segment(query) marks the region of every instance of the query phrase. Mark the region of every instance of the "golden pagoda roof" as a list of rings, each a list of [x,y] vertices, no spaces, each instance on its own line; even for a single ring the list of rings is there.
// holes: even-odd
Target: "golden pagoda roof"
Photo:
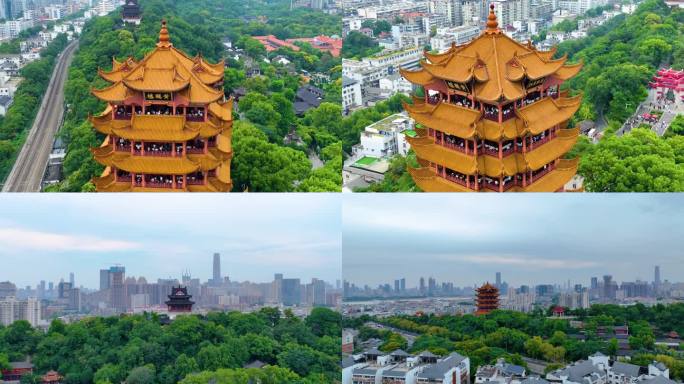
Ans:
[[[562,80],[567,80],[577,75],[583,66],[583,60],[575,64],[570,64],[562,66],[554,75],[556,77]]]
[[[92,92],[96,97],[109,102],[122,102],[125,94],[122,88],[129,88],[139,91],[174,92],[186,89],[182,94],[189,99],[190,103],[205,104],[222,99],[224,95],[222,91],[209,86],[222,78],[223,72],[218,69],[219,64],[213,65],[205,62],[201,57],[191,58],[184,53],[176,49],[170,41],[165,21],[162,21],[162,26],[157,47],[138,63],[132,62],[133,68],[121,65],[114,64],[115,69],[109,73],[99,72],[107,80],[115,82],[115,84],[102,90]]]
[[[560,159],[556,165],[556,168],[533,183],[524,188],[517,190],[528,192],[554,192],[558,190],[568,183],[577,172],[579,162],[579,158],[573,159]]]
[[[488,102],[497,102],[502,98],[509,100],[517,100],[526,94],[522,80],[525,78],[533,80],[555,75],[564,80],[575,75],[582,65],[564,65],[568,57],[552,60],[555,50],[539,52],[530,44],[524,45],[507,36],[499,29],[495,13],[491,8],[486,28],[480,36],[461,46],[453,46],[442,54],[425,53],[426,61],[421,61],[421,69],[417,71],[400,70],[401,74],[412,83],[426,85],[440,79],[462,83],[469,83],[474,79],[474,94],[477,99]]]
[[[126,139],[133,140],[160,141],[164,142],[173,141],[177,142],[190,140],[198,137],[205,138],[216,136],[223,132],[231,132],[231,122],[218,126],[210,120],[203,122],[188,122],[183,115],[133,115],[130,120],[118,120],[111,117],[111,106],[108,106],[100,116],[90,116],[89,119],[97,131],[107,135],[111,134]],[[230,138],[230,133],[225,137]],[[225,143],[222,148],[226,148]]]
[[[577,141],[579,136],[579,127],[571,129],[562,129],[557,132],[557,137],[526,153],[524,153],[524,159],[527,164],[527,168],[531,170],[537,170],[555,159],[559,158],[572,149]]]
[[[498,288],[497,288],[489,283],[490,282],[486,282],[485,284],[475,290],[479,293],[481,291],[489,293],[490,292],[498,292]]]
[[[429,192],[471,192],[471,190],[459,184],[451,182],[435,175],[434,171],[429,168],[425,167],[416,168],[408,167],[408,171],[416,184],[421,190]]]
[[[475,128],[477,121],[481,118],[481,111],[459,106],[454,104],[441,102],[435,105],[427,104],[413,105],[402,102],[405,109],[408,113],[416,122],[430,128],[437,129],[451,135],[455,135],[464,138],[470,138],[476,134]]]
[[[112,83],[116,82],[121,81],[124,76],[133,68],[139,64],[130,56],[121,62],[118,61],[114,58],[112,58],[112,71],[105,71],[99,68],[98,69],[98,75],[104,79]]]
[[[562,188],[566,183],[570,181],[577,171],[579,158],[569,160],[565,159],[559,159],[554,169],[533,183],[524,188],[517,186],[512,187],[507,191],[514,192],[554,192]],[[436,175],[433,170],[427,167],[416,168],[408,167],[408,171],[416,184],[422,191],[429,192],[476,192],[459,184],[447,180]],[[486,188],[481,188],[479,192],[493,192]]]
[[[463,174],[471,175],[477,172],[478,168],[478,163],[475,157],[458,151],[454,151],[440,145],[436,145],[433,138],[429,137],[411,137],[407,136],[406,139],[418,157],[434,163],[440,164]]]
[[[99,99],[110,103],[119,104],[123,103],[125,99],[135,95],[135,93],[127,88],[122,82],[118,82],[102,89],[91,89],[92,94]]]
[[[218,118],[223,121],[232,121],[232,112],[234,101],[232,97],[227,100],[222,102],[211,103],[209,106],[209,112]]]
[[[129,75],[124,76],[122,80],[124,84],[128,87],[138,91],[166,91],[173,92],[178,91],[188,86],[190,82],[189,79],[185,78],[180,74],[177,66],[169,68],[147,68],[143,65],[140,69]]]
[[[419,159],[442,165],[455,171],[468,175],[477,173],[491,177],[512,176],[530,170],[536,170],[567,153],[575,144],[579,135],[579,128],[559,130],[556,137],[534,149],[524,153],[514,153],[500,158],[480,153],[477,157],[436,144],[433,138],[421,135],[406,138]]]
[[[516,116],[500,123],[487,119],[481,118],[481,111],[463,107],[445,102],[441,102],[434,105],[425,103],[411,105],[404,102],[404,108],[412,119],[420,124],[449,134],[468,139],[474,136],[494,141],[514,139],[528,133],[536,135],[558,124],[565,124],[580,107],[581,95],[570,98],[561,97],[558,99],[546,98],[518,109],[515,112]]]
[[[106,166],[112,166],[128,172],[155,174],[187,174],[200,170],[200,164],[185,157],[164,157],[142,156],[135,156],[125,152],[117,152],[111,151],[107,154],[100,156],[99,151],[106,152],[101,149],[106,147],[101,147],[92,150],[96,161]]]
[[[579,109],[581,102],[581,94],[570,98],[563,98],[555,99],[547,97],[543,99],[523,107],[516,110],[516,115],[523,119],[527,132],[534,135],[538,134],[555,125],[569,120],[572,116]]]
[[[500,123],[487,119],[482,119],[477,122],[477,128],[478,136],[487,140],[496,141],[501,139],[506,140],[519,137],[524,129],[524,125],[522,119],[511,118]]]

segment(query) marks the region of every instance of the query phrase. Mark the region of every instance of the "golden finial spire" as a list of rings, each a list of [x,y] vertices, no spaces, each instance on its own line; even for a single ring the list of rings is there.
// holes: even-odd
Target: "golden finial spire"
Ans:
[[[498,23],[496,15],[494,11],[495,6],[493,5],[495,4],[490,4],[490,10],[489,15],[487,20],[485,33],[488,34],[497,34],[501,33],[501,31],[498,27]]]
[[[162,19],[161,23],[162,25],[159,36],[159,42],[157,43],[157,47],[167,47],[167,48],[172,46],[172,43],[170,42],[170,38],[166,25],[167,24],[165,19]]]

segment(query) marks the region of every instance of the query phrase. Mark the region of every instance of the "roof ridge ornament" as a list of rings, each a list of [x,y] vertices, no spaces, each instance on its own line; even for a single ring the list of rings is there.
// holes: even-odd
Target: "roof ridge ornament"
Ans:
[[[496,13],[494,12],[494,8],[495,8],[494,4],[490,4],[490,10],[489,15],[487,19],[486,25],[485,34],[501,34],[501,31],[498,27],[498,23]]]
[[[169,48],[173,46],[173,45],[170,41],[170,36],[166,26],[167,24],[166,20],[162,18],[161,24],[162,26],[159,35],[159,40],[157,44],[156,43],[157,47]]]

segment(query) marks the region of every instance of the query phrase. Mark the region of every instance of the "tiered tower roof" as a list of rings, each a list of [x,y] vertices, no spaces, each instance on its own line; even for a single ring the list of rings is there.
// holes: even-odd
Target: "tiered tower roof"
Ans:
[[[477,309],[476,314],[485,314],[499,308],[499,289],[488,282],[481,287],[476,289],[477,294],[476,301]]]
[[[180,286],[176,287],[172,287],[172,293],[167,297],[170,299],[165,302],[168,307],[170,312],[191,312],[193,304],[195,303],[191,300],[192,296],[188,294],[187,287]]]
[[[568,121],[580,106],[581,96],[569,97],[558,89],[561,83],[578,73],[583,64],[568,64],[566,55],[556,60],[552,58],[557,50],[537,51],[531,43],[522,44],[505,35],[499,27],[492,6],[485,29],[480,36],[468,43],[437,54],[425,52],[425,58],[417,71],[401,70],[402,75],[412,83],[424,88],[424,98],[414,97],[412,104],[405,103],[404,107],[410,116],[418,123],[417,136],[407,138],[418,158],[421,168],[409,170],[418,186],[426,191],[478,191],[483,190],[506,191],[560,191],[576,172],[577,160],[561,159],[574,145],[579,135],[579,129],[567,129]]]
[[[224,62],[211,64],[201,56],[191,57],[172,46],[165,22],[163,20],[156,48],[139,62],[130,57],[122,61],[113,60],[112,71],[98,70],[98,74],[112,84],[102,89],[93,89],[92,94],[109,104],[103,113],[90,119],[96,130],[107,136],[102,145],[92,150],[95,160],[107,167],[101,178],[93,179],[98,191],[147,191],[162,188],[180,191],[229,191],[231,187],[230,172],[232,124],[232,99],[225,100],[223,89]]]

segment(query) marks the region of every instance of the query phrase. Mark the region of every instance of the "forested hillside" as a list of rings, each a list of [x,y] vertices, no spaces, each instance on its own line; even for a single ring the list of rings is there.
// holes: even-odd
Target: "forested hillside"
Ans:
[[[8,361],[20,361],[30,356],[35,367],[36,375],[23,378],[28,382],[40,382],[39,375],[49,370],[56,370],[65,377],[65,384],[111,384],[125,382],[130,384],[219,383],[247,384],[261,377],[263,383],[281,384],[289,383],[312,384],[338,382],[341,338],[341,316],[330,309],[317,308],[303,321],[286,311],[283,317],[276,308],[265,308],[256,313],[246,314],[236,312],[181,316],[163,326],[156,314],[128,315],[119,317],[89,318],[69,324],[54,320],[46,333],[34,329],[25,321],[18,321],[5,328],[0,325],[0,366]],[[272,366],[264,369],[244,369],[243,366],[257,360]]]
[[[591,31],[587,38],[560,43],[557,55],[568,54],[571,61],[583,60],[585,65],[579,75],[569,81],[567,86],[576,91],[584,91],[583,105],[575,118],[576,122],[588,119],[607,123],[606,136],[596,145],[590,145],[584,136],[570,156],[582,155],[579,172],[585,179],[586,190],[597,192],[623,192],[627,191],[648,192],[684,191],[684,137],[677,135],[661,138],[648,129],[636,129],[620,138],[612,135],[647,96],[647,84],[659,66],[672,66],[679,69],[684,68],[684,10],[668,8],[662,0],[648,0],[640,4],[636,12],[626,17],[622,15]]]

